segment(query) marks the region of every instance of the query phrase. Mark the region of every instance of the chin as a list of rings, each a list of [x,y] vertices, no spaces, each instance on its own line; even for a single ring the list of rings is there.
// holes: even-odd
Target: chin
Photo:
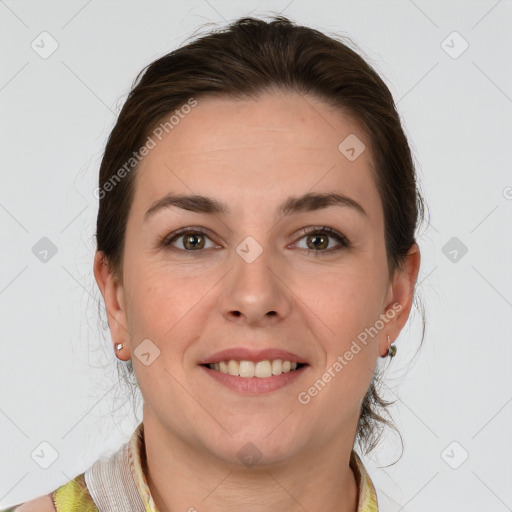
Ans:
[[[301,453],[300,440],[293,438],[289,431],[278,432],[276,428],[278,422],[272,421],[267,424],[258,426],[243,424],[238,430],[231,425],[229,429],[233,437],[224,432],[221,440],[217,443],[210,439],[204,446],[217,458],[229,464],[250,468],[254,468],[281,463]]]

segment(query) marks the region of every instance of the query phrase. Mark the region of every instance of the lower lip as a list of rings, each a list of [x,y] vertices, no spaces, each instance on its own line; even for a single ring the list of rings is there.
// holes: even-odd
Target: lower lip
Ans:
[[[307,364],[295,370],[266,378],[233,376],[201,365],[201,367],[207,374],[218,382],[235,391],[246,394],[261,394],[271,392],[282,388],[299,378],[307,367]]]

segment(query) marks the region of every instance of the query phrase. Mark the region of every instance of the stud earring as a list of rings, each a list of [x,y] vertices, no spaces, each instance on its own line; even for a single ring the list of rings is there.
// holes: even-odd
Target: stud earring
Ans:
[[[397,347],[391,343],[389,335],[387,336],[388,346],[388,350],[386,355],[392,358],[396,355],[397,349]]]
[[[116,346],[115,347],[116,351],[118,351],[122,350],[122,349],[124,345],[122,343],[118,343],[114,345]]]

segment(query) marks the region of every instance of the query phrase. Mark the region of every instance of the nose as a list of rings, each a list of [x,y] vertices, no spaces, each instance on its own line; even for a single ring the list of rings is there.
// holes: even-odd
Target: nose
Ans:
[[[277,260],[270,258],[270,251],[265,250],[253,261],[249,262],[234,251],[232,261],[234,266],[226,277],[222,297],[220,301],[221,312],[226,319],[250,326],[259,327],[280,322],[290,314],[293,295],[287,283],[287,276],[283,268],[279,266]]]

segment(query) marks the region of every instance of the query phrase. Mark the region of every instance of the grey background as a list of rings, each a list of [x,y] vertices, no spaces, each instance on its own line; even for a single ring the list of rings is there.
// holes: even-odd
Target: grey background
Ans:
[[[423,347],[416,357],[421,327],[416,310],[397,341],[398,354],[389,368],[385,396],[398,401],[391,411],[404,440],[403,458],[389,466],[401,454],[399,438],[388,430],[375,453],[364,461],[377,488],[381,510],[473,512],[512,510],[512,378],[511,374],[512,252],[512,154],[511,1],[288,1],[102,1],[96,0],[48,2],[0,0],[0,32],[2,63],[0,68],[1,148],[0,227],[1,238],[0,307],[1,345],[0,368],[0,506],[4,507],[50,491],[87,469],[99,456],[110,454],[129,438],[138,421],[124,399],[128,391],[119,384],[108,331],[98,315],[99,295],[92,272],[97,199],[93,196],[103,146],[133,79],[144,65],[180,45],[204,23],[224,24],[242,15],[287,14],[292,20],[332,33],[351,36],[386,81],[394,95],[417,161],[419,178],[430,209],[430,226],[423,226],[418,240],[423,253],[418,289],[427,311],[427,330]],[[58,458],[46,469],[40,466],[49,463],[54,452]]]

